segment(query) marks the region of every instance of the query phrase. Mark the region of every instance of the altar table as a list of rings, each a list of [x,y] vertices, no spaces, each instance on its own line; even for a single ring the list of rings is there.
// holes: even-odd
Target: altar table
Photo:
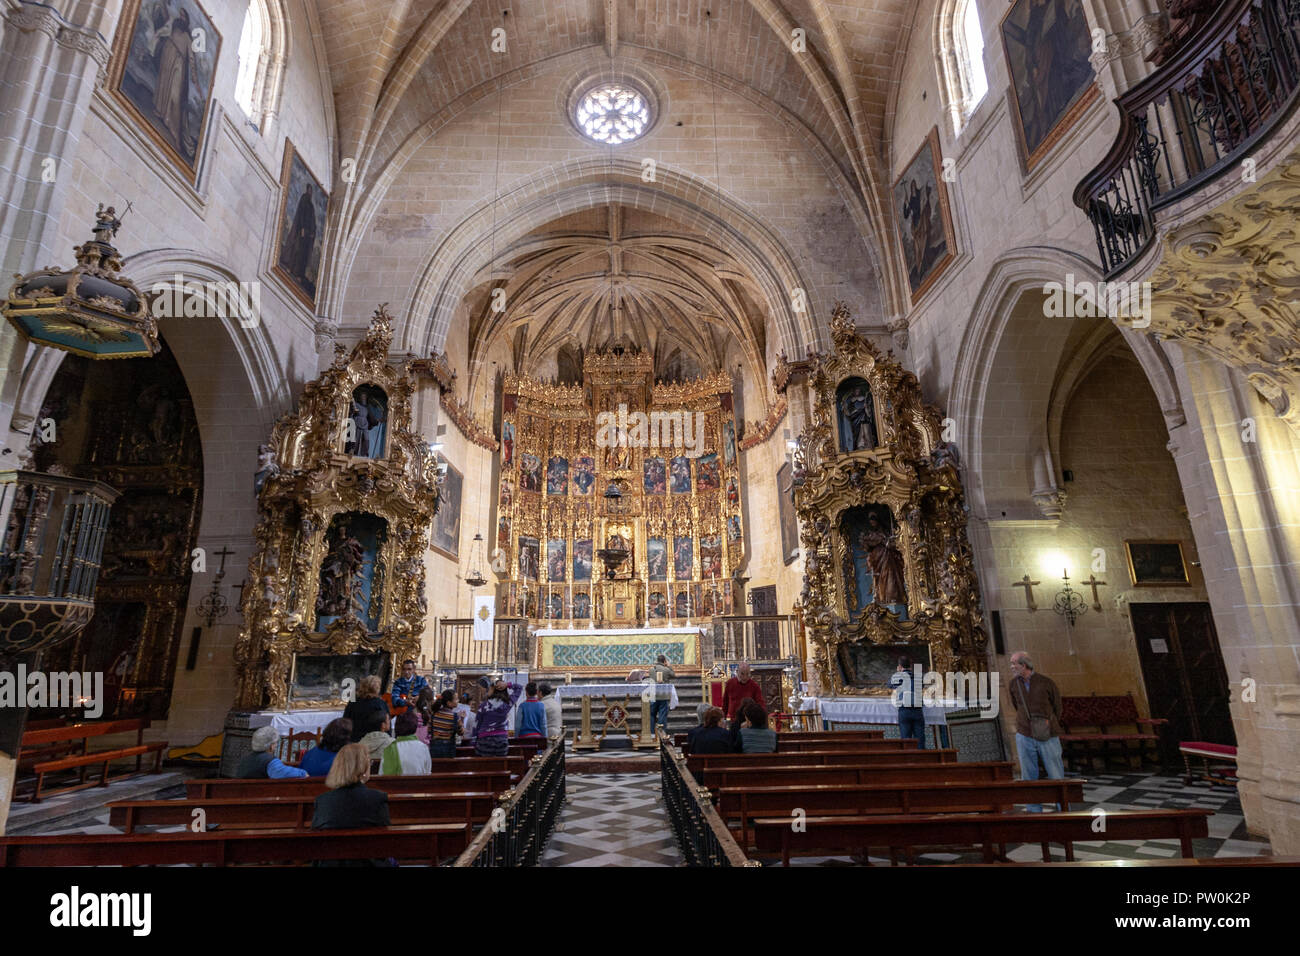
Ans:
[[[699,642],[702,631],[697,627],[650,627],[641,628],[543,628],[536,631],[539,667],[578,670],[628,670],[651,666],[659,654],[664,654],[670,665],[692,667],[699,666]]]

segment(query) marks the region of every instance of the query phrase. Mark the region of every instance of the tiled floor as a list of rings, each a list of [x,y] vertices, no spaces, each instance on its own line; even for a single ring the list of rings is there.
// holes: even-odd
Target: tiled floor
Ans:
[[[680,862],[680,857],[660,799],[660,777],[657,773],[570,775],[566,781],[567,801],[556,832],[552,835],[542,858],[541,866],[677,866]]]

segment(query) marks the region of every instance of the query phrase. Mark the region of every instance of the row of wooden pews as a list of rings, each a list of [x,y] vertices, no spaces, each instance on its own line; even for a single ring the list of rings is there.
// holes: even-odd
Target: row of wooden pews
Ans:
[[[121,834],[0,837],[0,866],[197,865],[274,864],[392,858],[405,863],[438,864],[462,853],[502,802],[502,794],[525,785],[533,769],[541,763],[538,742],[522,742],[503,758],[456,757],[434,760],[431,774],[372,777],[367,786],[389,793],[390,827],[360,830],[310,830],[315,798],[325,790],[323,778],[241,780],[221,778],[189,780],[184,798],[169,800],[134,800],[109,803],[110,825],[123,829]],[[183,832],[158,832],[152,828],[186,826]]]
[[[1007,844],[1040,843],[1044,861],[1050,861],[1050,843],[1063,844],[1067,860],[1074,860],[1073,843],[1099,840],[1178,839],[1184,857],[1193,857],[1193,839],[1208,836],[1208,809],[1108,811],[1100,823],[1095,813],[1077,808],[1083,799],[1084,780],[1014,780],[1011,762],[957,763],[954,750],[916,750],[914,741],[889,740],[840,731],[834,740],[796,733],[780,734],[776,754],[688,755],[689,773],[712,793],[718,812],[744,850],[780,856],[783,866],[796,856],[851,854],[865,856],[871,847],[888,847],[893,862],[904,849],[909,859],[920,847],[979,846],[986,861],[1005,860]],[[1061,804],[1061,813],[1031,813],[1014,810],[1021,804]]]
[[[160,773],[163,756],[168,746],[166,741],[145,742],[143,737],[150,724],[149,718],[97,721],[63,725],[61,721],[46,721],[30,723],[21,738],[19,758],[19,784],[13,799],[38,803],[43,797],[98,786],[107,786],[111,780],[132,773],[143,773],[142,759],[151,754],[154,758],[151,772]],[[91,750],[92,742],[98,743],[111,735],[136,734],[136,743]],[[46,788],[46,777],[68,771],[77,771],[73,782],[58,785],[52,790]],[[112,764],[135,758],[135,769],[115,778],[109,774]],[[95,776],[87,777],[93,770],[99,770]],[[29,780],[34,783],[28,790]]]

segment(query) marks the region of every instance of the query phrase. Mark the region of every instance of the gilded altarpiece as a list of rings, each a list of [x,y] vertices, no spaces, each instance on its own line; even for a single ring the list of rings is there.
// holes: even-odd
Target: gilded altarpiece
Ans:
[[[832,317],[833,352],[813,357],[810,384],[813,394],[812,423],[799,439],[795,459],[795,503],[806,562],[801,604],[812,655],[812,675],[825,695],[887,694],[874,673],[881,658],[895,651],[916,657],[927,648],[929,660],[920,663],[940,672],[985,670],[987,642],[972,554],[966,534],[966,509],[953,445],[943,440],[939,409],[923,401],[917,378],[858,334],[846,308],[838,303]]]
[[[743,565],[745,551],[738,450],[731,383],[723,372],[685,383],[655,383],[651,355],[634,350],[589,353],[584,360],[582,385],[556,385],[508,375],[504,384],[495,536],[496,566],[502,569],[501,602],[507,613],[542,620],[553,626],[628,627],[679,624],[733,611],[733,571]],[[626,549],[626,557],[607,568],[603,555]]]
[[[380,306],[366,336],[349,351],[339,344],[331,367],[305,388],[297,410],[277,422],[259,467],[259,519],[242,608],[244,623],[235,652],[238,674],[237,709],[285,708],[290,702],[297,656],[319,668],[321,659],[353,654],[359,674],[380,654],[388,655],[388,674],[405,657],[418,657],[426,613],[424,556],[439,495],[437,462],[427,443],[413,432],[411,400],[416,378],[411,367],[388,364],[392,317]],[[295,706],[340,706],[341,699],[295,699]]]

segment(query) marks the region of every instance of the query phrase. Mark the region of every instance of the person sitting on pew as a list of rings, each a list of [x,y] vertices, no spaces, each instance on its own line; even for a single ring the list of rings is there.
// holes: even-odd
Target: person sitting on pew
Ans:
[[[459,715],[454,705],[455,693],[451,690],[445,690],[433,703],[429,712],[429,736],[428,751],[431,758],[456,758],[456,738],[460,730]]]
[[[242,759],[237,767],[235,777],[242,779],[252,779],[273,778],[277,779],[306,777],[310,775],[304,770],[286,765],[277,757],[270,753],[278,746],[280,739],[279,732],[273,727],[268,725],[255,731],[251,741],[251,752]]]
[[[503,757],[508,755],[509,747],[507,724],[511,712],[524,688],[516,683],[498,680],[492,685],[490,695],[480,704],[477,716],[475,752],[477,756]]]
[[[357,689],[357,699],[348,703],[342,715],[353,722],[352,741],[358,742],[369,733],[383,729],[388,717],[388,706],[380,695],[380,678],[376,675],[367,675],[360,680]]]
[[[352,722],[346,718],[340,717],[329,722],[324,729],[320,743],[305,752],[298,765],[310,776],[326,776],[338,752],[351,741]]]
[[[418,719],[414,711],[409,710],[396,717],[395,729],[397,736],[382,752],[380,774],[385,775],[399,775],[428,774],[431,770],[431,759],[428,747],[419,741],[415,733],[418,723]]]
[[[689,732],[688,737],[689,754],[727,754],[735,752],[734,735],[721,725],[724,715],[720,707],[707,706],[700,725]]]
[[[737,718],[742,721],[736,732],[737,750],[742,753],[775,753],[777,749],[777,733],[768,727],[767,711],[753,699],[747,699],[742,704]]]
[[[413,706],[417,700],[420,693],[424,688],[429,687],[428,680],[424,677],[416,673],[416,662],[412,659],[408,659],[402,663],[402,676],[393,681],[390,695],[393,708]]]
[[[384,729],[370,732],[359,743],[366,749],[371,761],[371,775],[379,775],[381,762],[384,752],[393,741],[393,737],[388,731],[388,724],[386,719]]]
[[[525,687],[526,700],[519,705],[516,716],[516,738],[546,738],[547,734],[546,710],[538,697],[538,686],[536,682],[529,681]]]
[[[365,747],[357,742],[343,747],[335,758],[325,781],[326,791],[315,798],[312,830],[386,827],[390,825],[388,794],[381,790],[368,788],[366,784],[370,777],[370,757]],[[384,866],[393,864],[385,860],[358,860],[354,861],[317,861],[316,866]]]

